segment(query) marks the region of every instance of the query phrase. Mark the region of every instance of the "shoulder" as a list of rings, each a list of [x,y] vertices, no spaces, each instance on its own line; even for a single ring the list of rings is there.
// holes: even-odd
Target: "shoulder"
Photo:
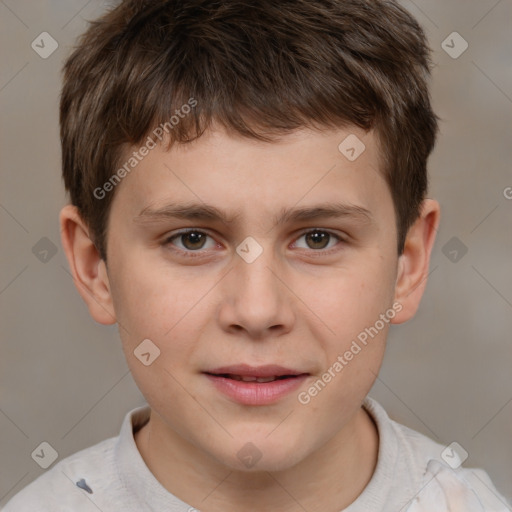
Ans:
[[[113,477],[116,473],[114,457],[114,449],[117,437],[112,437],[63,459],[52,468],[34,480],[11,499],[2,510],[2,512],[72,512],[93,510],[97,512],[97,508],[88,498],[89,492],[87,488],[103,487],[112,483]]]
[[[428,512],[432,510],[460,512],[510,512],[511,510],[504,497],[496,490],[486,472],[481,469],[471,468],[460,468],[454,469],[432,458],[427,465],[422,485],[406,512]]]
[[[512,512],[511,508],[493,485],[486,472],[481,469],[463,468],[457,451],[459,447],[447,447],[416,431],[390,419],[383,407],[374,399],[367,397],[362,405],[377,425],[380,443],[377,469],[380,473],[379,486],[385,485],[388,491],[381,496],[386,496],[389,510],[399,509],[405,512],[474,512]],[[373,488],[372,492],[377,495],[379,491]]]
[[[512,512],[505,499],[496,489],[485,471],[478,468],[466,468],[461,465],[462,461],[457,452],[457,448],[443,445],[416,431],[389,419],[392,427],[397,434],[400,446],[400,451],[406,460],[411,474],[416,474],[418,483],[406,512],[448,511],[459,512]]]

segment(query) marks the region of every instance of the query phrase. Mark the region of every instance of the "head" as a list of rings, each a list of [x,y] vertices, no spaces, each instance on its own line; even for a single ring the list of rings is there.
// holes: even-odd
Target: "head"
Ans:
[[[439,217],[438,203],[427,199],[427,158],[434,146],[437,125],[428,94],[429,56],[424,34],[414,19],[394,1],[357,0],[229,1],[132,1],[125,1],[90,26],[66,64],[61,104],[61,129],[64,180],[72,202],[61,213],[63,243],[78,288],[96,321],[106,324],[118,322],[124,350],[134,378],[160,420],[192,447],[233,468],[244,469],[236,452],[249,441],[264,453],[259,468],[283,469],[307,457],[350,422],[373,383],[381,363],[389,324],[404,322],[414,315],[422,295]],[[239,362],[256,366],[275,363],[308,375],[297,392],[269,405],[249,406],[234,402],[214,389],[204,372]],[[160,350],[157,358],[147,367],[133,353],[145,338]],[[297,411],[270,437],[269,433],[292,407]],[[205,435],[192,427],[210,421],[214,432]],[[319,210],[342,204],[336,217]],[[345,153],[347,139],[356,154]]]

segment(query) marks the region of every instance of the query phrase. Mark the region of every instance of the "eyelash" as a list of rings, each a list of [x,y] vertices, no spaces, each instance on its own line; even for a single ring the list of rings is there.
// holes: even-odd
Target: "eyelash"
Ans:
[[[182,230],[166,238],[163,242],[162,246],[172,246],[172,242],[174,239],[178,238],[182,235],[190,233],[196,233],[203,234],[211,238],[213,238],[209,233],[199,229],[191,228],[190,229]],[[342,243],[346,243],[346,240],[339,235],[331,231],[317,228],[313,228],[300,233],[296,240],[310,233],[326,233],[335,238]],[[196,251],[179,249],[172,247],[171,250],[184,256],[189,258],[200,257],[204,257],[204,252],[207,250],[198,250]],[[330,249],[321,249],[317,250],[313,249],[308,250],[314,253],[321,253],[318,255],[328,255],[339,250],[336,243],[336,246]]]

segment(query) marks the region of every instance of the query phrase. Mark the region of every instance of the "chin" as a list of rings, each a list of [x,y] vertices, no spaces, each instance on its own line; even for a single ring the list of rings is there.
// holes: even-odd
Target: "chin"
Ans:
[[[231,470],[243,472],[274,472],[288,470],[300,462],[305,456],[304,451],[297,451],[297,445],[278,443],[269,443],[268,440],[254,441],[249,441],[250,437],[247,437],[245,441],[234,443],[235,457],[230,449],[228,453],[217,454],[216,459]]]

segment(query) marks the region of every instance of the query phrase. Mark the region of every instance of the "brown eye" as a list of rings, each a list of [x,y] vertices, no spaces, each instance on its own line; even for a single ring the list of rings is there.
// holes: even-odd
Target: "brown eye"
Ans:
[[[317,251],[328,250],[335,246],[337,242],[343,241],[341,237],[331,232],[318,229],[314,229],[304,233],[296,240],[304,239],[306,242],[306,247],[298,245],[299,248],[310,249]],[[334,242],[334,243],[329,246],[330,242]]]
[[[176,247],[183,252],[196,252],[209,247],[205,247],[207,239],[211,237],[207,233],[196,230],[190,230],[188,231],[184,231],[177,233],[166,239],[165,244],[170,244]],[[215,244],[213,242],[212,248]],[[176,241],[180,243],[175,243]]]
[[[199,249],[203,248],[205,240],[207,235],[199,232],[189,232],[180,235],[180,238],[184,246],[188,249],[194,250],[195,249]]]
[[[327,246],[331,236],[329,233],[318,231],[314,231],[306,234],[306,240],[310,248],[315,249],[323,249]]]

